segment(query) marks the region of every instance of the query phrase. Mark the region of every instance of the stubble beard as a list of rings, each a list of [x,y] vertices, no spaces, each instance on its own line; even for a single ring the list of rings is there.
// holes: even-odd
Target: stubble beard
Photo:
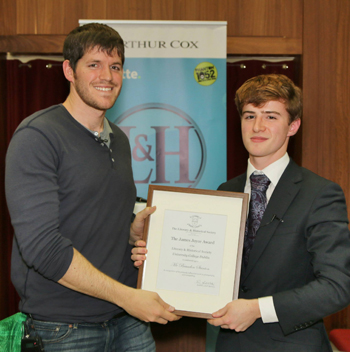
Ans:
[[[90,107],[91,107],[98,110],[103,111],[107,110],[113,107],[119,95],[119,94],[116,96],[114,100],[110,101],[109,101],[104,104],[99,101],[96,100],[90,93],[86,87],[80,84],[79,79],[75,78],[75,89],[78,95],[83,102]],[[114,85],[113,90],[115,87]]]

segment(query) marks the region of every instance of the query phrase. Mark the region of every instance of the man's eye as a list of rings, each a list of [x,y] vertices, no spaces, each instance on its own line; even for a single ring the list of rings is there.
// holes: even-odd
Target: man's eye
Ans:
[[[245,119],[253,119],[256,117],[253,115],[247,115],[246,114]]]
[[[121,69],[121,67],[117,65],[113,65],[112,67],[111,65],[111,69],[116,71],[120,71]]]
[[[272,120],[277,118],[274,116],[269,115],[268,117],[267,115],[267,119]]]

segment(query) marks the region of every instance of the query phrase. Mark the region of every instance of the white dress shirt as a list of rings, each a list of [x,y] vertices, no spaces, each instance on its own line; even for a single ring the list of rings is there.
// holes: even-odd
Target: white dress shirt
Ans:
[[[250,175],[254,173],[257,174],[264,174],[268,177],[271,182],[266,192],[267,199],[267,203],[268,203],[275,188],[279,180],[286,168],[290,160],[288,153],[286,153],[283,157],[271,164],[263,170],[257,170],[251,163],[248,158],[247,177],[244,192],[249,194],[250,198],[251,191]],[[272,295],[267,297],[263,297],[258,299],[261,316],[264,323],[269,323],[278,322],[278,318],[275,309]]]

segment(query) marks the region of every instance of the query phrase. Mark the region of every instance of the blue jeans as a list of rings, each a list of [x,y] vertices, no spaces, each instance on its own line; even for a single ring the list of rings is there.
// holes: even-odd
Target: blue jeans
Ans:
[[[70,324],[33,320],[34,324],[35,330],[42,340],[45,352],[123,352],[129,351],[142,352],[155,352],[155,343],[152,336],[149,324],[141,321],[129,315],[125,315],[102,323],[80,323]],[[30,334],[33,335],[33,330],[31,329]]]

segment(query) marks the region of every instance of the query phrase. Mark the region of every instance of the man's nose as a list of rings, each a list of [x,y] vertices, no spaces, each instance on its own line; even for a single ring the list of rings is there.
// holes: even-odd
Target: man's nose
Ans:
[[[101,69],[100,75],[100,79],[102,80],[111,81],[113,77],[112,74],[111,69],[109,67],[105,67]]]
[[[257,132],[265,130],[265,126],[264,121],[262,117],[257,116],[254,121],[253,129],[255,133],[256,132]]]

